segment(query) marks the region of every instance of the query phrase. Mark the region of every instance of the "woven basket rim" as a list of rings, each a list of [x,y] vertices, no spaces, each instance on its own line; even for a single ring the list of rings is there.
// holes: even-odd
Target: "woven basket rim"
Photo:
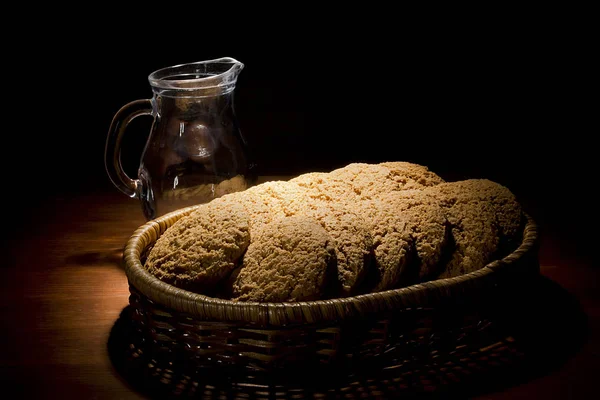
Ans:
[[[181,289],[160,280],[146,270],[141,263],[140,256],[147,246],[155,242],[164,231],[179,219],[202,206],[196,205],[177,210],[156,219],[149,221],[137,229],[127,241],[124,253],[125,270],[129,283],[150,300],[177,312],[189,314],[193,317],[212,321],[239,322],[264,326],[283,326],[293,324],[318,323],[368,315],[376,312],[436,305],[451,298],[494,286],[495,277],[500,274],[519,270],[517,261],[525,255],[535,250],[538,239],[538,226],[530,216],[525,213],[526,221],[522,242],[518,248],[504,258],[491,262],[479,270],[456,277],[435,280],[397,289],[342,298],[301,302],[275,303],[241,302],[215,298]]]

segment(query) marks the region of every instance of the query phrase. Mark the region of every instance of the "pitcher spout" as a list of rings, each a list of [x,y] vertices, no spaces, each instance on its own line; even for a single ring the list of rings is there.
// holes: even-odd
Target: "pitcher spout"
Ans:
[[[154,92],[162,96],[182,96],[199,97],[219,95],[228,93],[234,90],[239,74],[245,65],[230,56],[216,59],[178,65],[161,69],[156,71],[149,75],[148,80]]]

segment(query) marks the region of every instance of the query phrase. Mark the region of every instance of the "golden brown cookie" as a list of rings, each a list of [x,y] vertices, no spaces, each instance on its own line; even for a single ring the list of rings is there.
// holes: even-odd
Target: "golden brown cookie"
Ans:
[[[161,280],[179,287],[199,292],[210,291],[219,281],[225,277],[234,269],[250,243],[250,218],[246,211],[230,194],[201,206],[193,213],[180,219],[163,233],[150,252],[145,264],[146,269]]]
[[[440,264],[447,242],[449,229],[444,212],[436,198],[420,190],[406,190],[383,193],[372,200],[361,202],[365,219],[371,222],[371,234],[373,238],[376,263],[380,271],[381,279],[374,290],[379,291],[400,287],[426,280],[439,273]]]
[[[305,207],[308,202],[305,194],[305,190],[296,184],[285,181],[270,181],[254,186],[242,192],[233,193],[229,196],[234,196],[245,209],[250,217],[250,222],[252,226],[260,226],[266,224],[277,218],[294,215]]]
[[[311,173],[298,176],[290,181],[307,189],[307,194],[311,199],[341,202],[354,202],[375,197],[382,193],[410,189],[419,189],[443,183],[443,179],[432,172],[426,167],[416,164],[405,162],[387,162],[379,164],[353,163],[341,168],[334,170],[329,173]]]
[[[233,299],[243,301],[274,302],[288,302],[319,299],[324,295],[328,281],[335,275],[336,257],[332,239],[318,222],[305,216],[279,217],[253,230],[252,242],[243,258],[243,263],[233,280]]]
[[[378,165],[388,168],[390,172],[387,178],[392,181],[396,182],[397,186],[403,189],[421,189],[424,187],[434,186],[444,182],[444,180],[425,166],[413,163],[397,161],[395,162],[385,162],[378,164]]]
[[[471,272],[481,268],[516,245],[519,240],[523,219],[522,209],[516,198],[506,187],[486,179],[473,179],[442,184],[426,190],[439,200],[446,213],[447,218],[451,226],[451,238],[455,248],[452,256],[440,278],[456,276]]]
[[[347,296],[355,294],[372,264],[372,239],[369,228],[365,220],[357,213],[339,202],[311,202],[302,213],[318,222],[332,238],[337,260],[337,278],[339,285],[336,295]]]
[[[342,203],[327,200],[317,201],[306,196],[306,189],[293,182],[276,181],[260,184],[242,193],[235,193],[230,196],[236,196],[250,216],[251,232],[251,237],[254,238],[254,230],[279,218],[293,216],[304,216],[317,220],[332,238],[337,257],[337,261],[339,285],[338,295],[346,296],[354,293],[357,286],[362,282],[370,265],[371,259],[370,253],[371,245],[370,234],[363,219],[353,211],[344,207]]]

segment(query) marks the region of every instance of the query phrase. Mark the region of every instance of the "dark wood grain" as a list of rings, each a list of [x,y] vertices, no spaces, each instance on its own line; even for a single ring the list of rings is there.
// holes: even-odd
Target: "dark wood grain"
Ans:
[[[124,399],[143,398],[114,370],[107,353],[107,343],[110,331],[128,301],[128,286],[121,262],[121,251],[128,238],[144,221],[138,202],[112,190],[106,192],[59,196],[40,205],[26,217],[12,218],[21,221],[20,228],[4,240],[3,247],[8,261],[3,262],[0,296],[2,328],[0,365],[4,391],[15,389],[18,397]],[[577,298],[588,317],[590,336],[582,349],[553,371],[524,383],[492,393],[481,395],[481,399],[579,398],[584,399],[596,388],[597,372],[600,366],[600,296],[595,289],[600,273],[588,260],[579,260],[566,250],[565,236],[549,229],[542,241],[541,255],[542,273],[561,286]]]

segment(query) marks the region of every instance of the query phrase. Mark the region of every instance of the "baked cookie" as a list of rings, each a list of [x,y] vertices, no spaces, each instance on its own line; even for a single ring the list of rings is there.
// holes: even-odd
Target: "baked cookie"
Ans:
[[[307,195],[311,198],[317,200],[352,202],[373,198],[382,193],[410,189],[418,189],[443,183],[443,179],[430,171],[424,166],[406,162],[387,162],[379,164],[352,163],[344,167],[334,170],[329,173],[311,173],[298,176],[290,181],[307,189]]]
[[[440,263],[443,257],[449,234],[449,227],[443,210],[436,198],[420,190],[405,190],[383,193],[372,199],[361,203],[363,215],[371,224],[371,234],[373,238],[375,259],[380,272],[380,280],[373,290],[380,291],[409,285],[420,281],[424,281],[439,273]]]
[[[337,261],[337,272],[338,289],[336,295],[342,297],[356,294],[372,263],[372,250],[373,244],[369,228],[365,220],[355,212],[342,204],[335,202],[323,202],[310,202],[302,213],[320,223],[332,239]]]
[[[161,280],[179,287],[201,293],[210,292],[214,285],[229,274],[236,266],[250,243],[250,218],[244,207],[231,196],[227,195],[201,206],[191,214],[180,219],[164,232],[151,250],[145,263],[145,268]]]
[[[439,277],[444,278],[461,275],[480,269],[496,258],[513,249],[519,241],[523,220],[522,210],[514,195],[506,187],[486,179],[472,179],[461,181],[441,184],[427,190],[440,201],[451,227],[451,237],[455,248],[452,256],[445,269]]]
[[[444,182],[442,178],[433,172],[427,167],[422,165],[408,162],[383,162],[378,165],[388,168],[390,172],[387,179],[393,181],[402,189],[419,189],[426,187],[434,186]]]
[[[326,286],[335,274],[336,257],[332,239],[318,222],[305,216],[296,216],[276,218],[269,223],[256,228],[253,232],[252,242],[244,256],[242,265],[233,278],[232,291],[234,300],[265,302],[288,302],[320,299],[326,292]]]
[[[230,194],[230,196],[234,196],[245,209],[250,217],[250,222],[252,226],[259,226],[270,223],[274,219],[294,215],[302,210],[308,202],[305,194],[305,190],[296,184],[285,181],[270,181],[254,186],[244,191]]]

